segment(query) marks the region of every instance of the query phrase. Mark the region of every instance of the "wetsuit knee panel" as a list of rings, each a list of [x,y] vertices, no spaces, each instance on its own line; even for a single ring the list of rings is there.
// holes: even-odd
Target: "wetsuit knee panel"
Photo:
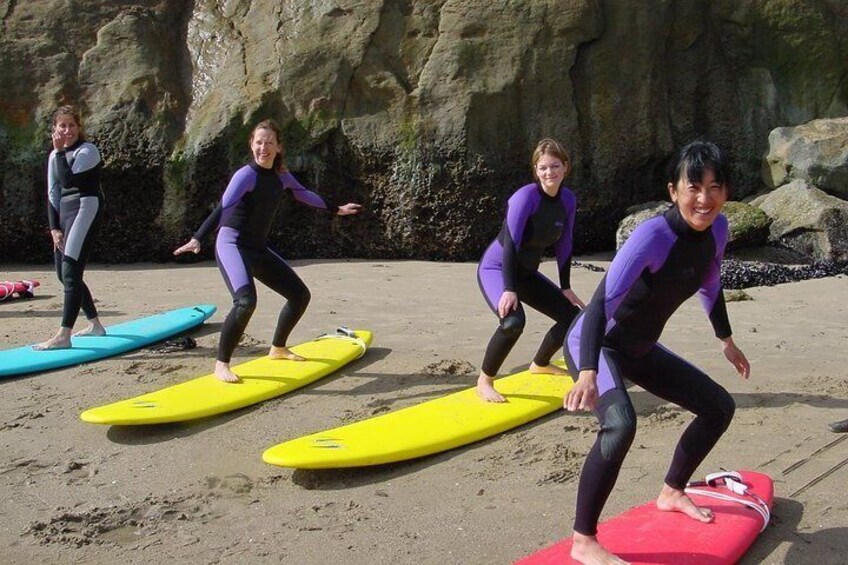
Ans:
[[[635,437],[636,429],[636,416],[631,404],[614,404],[607,409],[604,415],[600,433],[600,441],[601,453],[606,461],[623,461]]]
[[[525,326],[526,320],[524,315],[517,312],[512,312],[505,317],[501,322],[499,329],[507,338],[516,339],[521,335]]]
[[[249,291],[236,293],[233,302],[234,309],[238,311],[240,315],[246,315],[250,316],[255,310],[257,303],[256,293],[250,290]]]

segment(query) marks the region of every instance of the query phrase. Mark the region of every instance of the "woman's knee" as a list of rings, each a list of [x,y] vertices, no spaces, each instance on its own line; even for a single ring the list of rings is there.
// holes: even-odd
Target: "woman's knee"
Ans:
[[[257,298],[255,292],[244,292],[236,295],[233,300],[233,306],[239,316],[245,316],[250,317],[256,309],[257,303]]]
[[[502,319],[498,330],[506,337],[513,340],[518,339],[523,332],[526,322],[525,316],[520,312],[516,311],[512,312]]]
[[[724,431],[728,428],[735,414],[736,405],[732,396],[724,388],[720,387],[715,397],[714,404],[715,404],[717,425]]]
[[[606,411],[599,435],[601,443],[601,453],[607,461],[623,461],[633,442],[636,432],[636,415],[631,404],[615,404],[609,407]]]

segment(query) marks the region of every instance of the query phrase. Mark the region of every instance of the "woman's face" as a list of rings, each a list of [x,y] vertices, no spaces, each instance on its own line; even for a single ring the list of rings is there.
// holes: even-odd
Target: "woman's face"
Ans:
[[[535,174],[545,192],[551,195],[556,194],[566,174],[566,168],[563,162],[558,158],[552,155],[547,154],[543,154],[535,165]]]
[[[672,201],[677,205],[683,218],[691,228],[697,231],[703,231],[709,228],[718,216],[727,200],[727,185],[717,182],[714,172],[710,169],[705,169],[700,182],[692,183],[686,178],[685,171],[676,184],[669,183],[668,187]]]
[[[56,119],[53,126],[54,132],[60,136],[66,147],[72,146],[79,138],[80,133],[79,126],[72,114],[60,114]]]
[[[262,128],[254,131],[252,135],[251,144],[251,149],[255,162],[260,166],[267,169],[272,169],[276,156],[282,152],[282,146],[278,141],[275,132],[269,129]]]

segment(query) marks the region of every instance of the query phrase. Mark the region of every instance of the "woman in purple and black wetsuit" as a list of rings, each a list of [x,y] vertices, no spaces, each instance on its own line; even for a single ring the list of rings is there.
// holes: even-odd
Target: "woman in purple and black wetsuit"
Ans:
[[[730,424],[736,407],[730,394],[707,375],[657,342],[668,319],[686,299],[698,293],[725,355],[744,379],[750,374],[749,362],[733,341],[720,281],[720,267],[728,237],[728,221],[720,212],[728,198],[729,182],[724,155],[712,142],[694,142],[681,149],[668,188],[673,206],[664,214],[641,223],[618,252],[590,302],[569,330],[564,349],[567,366],[579,377],[563,403],[569,411],[592,409],[600,421],[600,431],[583,467],[578,490],[572,558],[583,564],[622,564],[627,563],[606,550],[595,538],[598,520],[635,435],[637,418],[624,384],[626,378],[652,393],[697,415],[680,438],[656,504],[660,510],[682,512],[696,520],[709,523],[714,517],[709,509],[696,506],[683,491],[689,479]]]
[[[289,190],[298,202],[319,210],[333,211],[339,215],[357,214],[362,207],[352,202],[338,207],[329,204],[320,196],[304,187],[285,169],[280,129],[273,120],[264,120],[252,130],[249,142],[254,161],[235,172],[220,203],[189,242],[174,251],[175,256],[187,252],[200,253],[200,240],[217,227],[216,258],[220,270],[233,297],[233,307],[224,322],[219,342],[215,374],[219,380],[236,383],[240,378],[230,369],[230,359],[256,307],[256,289],[253,281],[255,277],[288,300],[280,313],[269,356],[273,358],[304,360],[286,347],[288,336],[305,311],[311,296],[307,287],[280,255],[267,246],[267,237],[285,190]]]
[[[550,363],[552,357],[562,344],[568,327],[583,304],[570,288],[570,272],[572,249],[572,235],[576,206],[575,194],[561,184],[571,169],[569,156],[560,144],[550,139],[544,139],[538,143],[532,157],[532,165],[536,181],[517,190],[509,199],[504,223],[498,238],[491,243],[483,255],[477,271],[479,285],[488,305],[499,318],[500,322],[487,347],[477,385],[478,396],[489,402],[505,402],[504,397],[492,386],[495,376],[523,330],[525,323],[524,302],[556,321],[546,335],[530,366],[531,372],[561,374],[565,375],[565,371]],[[538,271],[543,254],[549,246],[554,246],[558,267],[559,287]]]
[[[60,328],[52,338],[35,346],[36,350],[71,348],[71,335],[81,308],[90,325],[75,335],[105,335],[106,331],[100,321],[90,290],[83,280],[83,276],[88,256],[97,233],[103,208],[103,196],[100,185],[101,157],[97,147],[83,138],[81,117],[72,106],[61,106],[53,115],[52,136],[53,150],[50,154],[48,165],[48,217],[54,253],[54,258],[57,275],[64,288],[63,314]]]

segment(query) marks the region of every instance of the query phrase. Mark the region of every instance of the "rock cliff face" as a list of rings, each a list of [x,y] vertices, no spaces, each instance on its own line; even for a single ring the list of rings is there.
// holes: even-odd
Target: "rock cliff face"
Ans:
[[[639,3],[590,0],[483,1],[413,0],[299,2],[292,0],[120,0],[0,0],[0,167],[0,260],[30,261],[47,259],[44,173],[49,115],[58,104],[72,102],[82,107],[88,133],[106,157],[107,216],[94,259],[109,261],[161,260],[194,229],[213,206],[233,170],[247,160],[247,132],[257,120],[272,116],[284,126],[290,167],[302,182],[337,201],[359,201],[369,210],[359,217],[331,220],[286,203],[272,238],[284,255],[476,259],[498,230],[506,196],[531,178],[527,160],[537,139],[552,135],[570,147],[576,168],[569,182],[579,197],[577,251],[613,248],[615,226],[627,206],[664,196],[664,168],[674,148],[700,135],[714,139],[735,154],[739,197],[760,189],[761,162],[771,129],[848,114],[848,10],[842,0],[647,0]]]

